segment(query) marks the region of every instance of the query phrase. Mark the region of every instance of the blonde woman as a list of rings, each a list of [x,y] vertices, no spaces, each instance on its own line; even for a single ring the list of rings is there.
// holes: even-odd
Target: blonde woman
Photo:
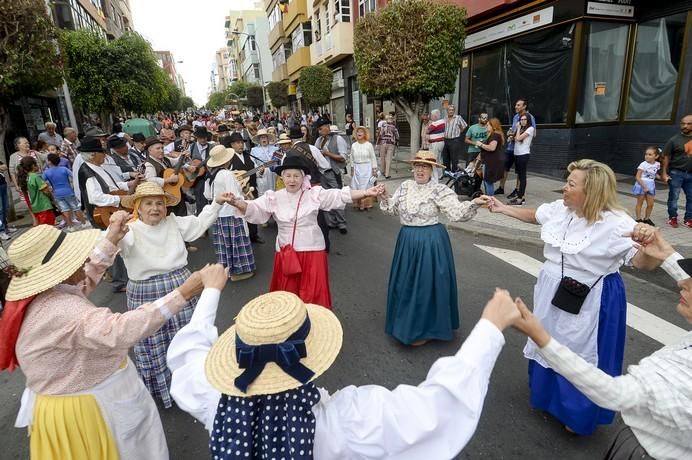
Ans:
[[[657,265],[651,258],[637,249],[632,238],[639,241],[651,237],[653,230],[650,226],[636,223],[617,202],[615,175],[607,165],[588,159],[572,162],[567,168],[569,175],[563,190],[563,198],[534,209],[520,208],[507,205],[494,198],[491,199],[490,210],[530,223],[541,225],[541,239],[545,242],[544,251],[545,261],[539,275],[534,294],[534,313],[550,334],[584,359],[611,376],[620,375],[622,371],[627,307],[624,284],[618,267],[630,263],[639,268],[651,269]],[[539,354],[537,345],[529,339],[523,353],[529,360],[529,382],[532,406],[555,416],[568,430],[581,435],[591,435],[598,424],[612,424],[614,413],[596,405],[562,376],[553,370]]]
[[[351,151],[348,160],[348,167],[350,171],[351,178],[351,188],[355,190],[365,190],[373,186],[377,176],[377,160],[373,146],[369,141],[369,133],[367,128],[363,126],[359,126],[355,132],[355,141],[351,146]],[[353,200],[353,207],[362,211],[372,208],[374,197],[366,197],[359,200]]]

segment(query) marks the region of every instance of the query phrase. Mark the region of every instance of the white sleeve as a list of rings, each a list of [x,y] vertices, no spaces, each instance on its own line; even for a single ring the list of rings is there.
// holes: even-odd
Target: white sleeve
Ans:
[[[153,183],[161,187],[163,187],[165,183],[164,179],[157,176],[155,168],[152,164],[147,162],[145,165],[145,169],[144,176],[147,182]]]
[[[103,192],[96,178],[91,177],[86,180],[86,190],[89,201],[93,206],[104,207],[109,206],[118,207],[120,204],[120,197],[115,195],[107,194]]]
[[[469,441],[475,430],[480,417],[492,369],[505,341],[501,332],[489,321],[481,319],[455,356],[438,359],[430,370],[425,381],[417,386],[401,385],[391,391],[379,386],[348,387],[323,400],[313,408],[317,420],[314,445],[314,458],[395,458],[399,460],[416,460],[425,458],[442,459],[454,458]]]
[[[213,200],[212,204],[206,205],[200,213],[199,215],[181,216],[171,215],[175,220],[183,240],[189,242],[194,241],[202,236],[217,218],[222,206]]]
[[[565,206],[563,200],[557,200],[550,203],[545,203],[539,206],[536,211],[535,216],[537,222],[541,225],[545,224],[547,221],[559,212],[564,212]]]
[[[318,167],[323,170],[331,169],[331,163],[326,159],[322,153],[318,148],[314,146],[310,146],[310,149],[313,156],[318,163]]]
[[[218,331],[214,325],[220,294],[220,290],[207,288],[202,293],[189,323],[180,330],[174,337],[169,346],[167,354],[167,364],[172,373],[170,392],[177,405],[183,410],[189,413],[204,425],[207,430],[211,430],[216,411],[221,394],[208,383],[205,373],[205,360],[212,346],[218,338]]]
[[[647,402],[648,396],[638,381],[628,374],[616,377],[612,377],[586,361],[553,338],[552,338],[546,346],[538,350],[539,353],[553,369],[564,377],[592,401],[599,406],[615,411],[624,411]]]

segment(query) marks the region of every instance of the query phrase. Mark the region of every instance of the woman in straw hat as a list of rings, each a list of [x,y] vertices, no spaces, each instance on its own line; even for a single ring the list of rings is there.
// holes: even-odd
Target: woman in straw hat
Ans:
[[[402,385],[391,391],[375,385],[345,387],[331,396],[313,382],[333,364],[342,346],[342,327],[333,312],[316,305],[306,304],[289,292],[274,292],[257,297],[242,308],[234,325],[219,337],[215,325],[216,307],[210,302],[198,307],[191,322],[173,340],[167,356],[173,373],[172,393],[178,405],[201,422],[210,433],[210,457],[222,459],[371,459],[394,458],[401,460],[454,458],[471,438],[479,420],[491,372],[504,343],[503,330],[519,319],[519,312],[508,292],[498,289],[486,306],[481,318],[456,355],[439,359],[433,366],[424,382],[417,386]]]
[[[67,234],[47,225],[37,226],[20,236],[9,248],[12,277],[7,293],[7,302],[0,318],[0,369],[13,370],[20,365],[27,381],[16,423],[16,427],[29,427],[31,459],[169,459],[164,433],[155,404],[138,377],[128,357],[128,350],[139,340],[160,328],[170,316],[179,312],[187,302],[201,291],[200,283],[206,275],[196,274],[178,288],[162,298],[126,313],[114,313],[107,308],[96,307],[87,298],[102,278],[105,269],[113,262],[118,243],[128,231],[128,214],[121,211],[113,215],[104,237],[100,230],[86,230]]]
[[[228,204],[224,204],[216,221],[212,226],[211,233],[218,262],[228,268],[230,278],[233,282],[247,279],[253,276],[256,268],[252,245],[247,224],[238,210]],[[229,193],[238,196],[243,196],[241,187],[229,167],[235,154],[235,150],[218,145],[211,149],[207,164],[210,170],[205,185],[205,196],[209,201]]]
[[[391,198],[386,195],[379,205],[384,214],[399,215],[402,226],[398,237],[389,278],[385,332],[406,345],[421,345],[431,339],[448,340],[452,338],[454,330],[459,328],[459,319],[455,265],[449,237],[445,228],[439,221],[439,215],[443,214],[451,221],[465,221],[474,217],[478,207],[487,205],[489,199],[485,196],[461,203],[451,189],[431,179],[434,167],[444,167],[436,161],[435,153],[428,151],[418,151],[412,161],[414,178],[403,182]]]
[[[273,155],[277,161],[279,165],[282,163],[285,156],[288,151],[291,147],[293,143],[287,133],[282,133],[276,143],[278,150],[275,151]],[[276,167],[271,168],[275,174],[276,178],[274,190],[279,190],[285,188],[283,181],[280,176],[276,172]]]
[[[135,310],[141,304],[153,301],[173,291],[189,278],[188,253],[185,243],[198,239],[215,222],[224,203],[228,202],[229,196],[219,195],[212,204],[206,206],[198,216],[186,216],[166,215],[166,208],[178,204],[178,199],[172,195],[165,193],[161,187],[151,182],[146,182],[138,186],[134,194],[122,198],[121,204],[134,212],[128,227],[129,231],[119,243],[120,253],[124,261],[129,277],[126,291],[128,310]],[[162,401],[165,408],[171,408],[172,402],[168,389],[171,374],[166,365],[165,354],[172,337],[190,320],[197,298],[191,298],[180,312],[171,318],[158,330],[136,344],[134,350],[136,367],[151,394]]]
[[[351,146],[348,162],[351,178],[351,189],[364,190],[372,186],[375,182],[377,175],[377,160],[373,146],[369,141],[369,133],[367,128],[363,126],[359,126],[355,131],[355,141]],[[353,202],[353,207],[362,211],[373,207],[373,197],[368,197]]]
[[[303,157],[287,155],[282,165],[276,168],[276,172],[282,177],[286,188],[275,192],[268,191],[258,199],[247,201],[234,197],[230,203],[239,209],[247,221],[259,224],[267,222],[272,216],[277,223],[278,229],[274,267],[269,291],[285,290],[297,294],[306,302],[318,304],[328,308],[332,306],[328,277],[328,262],[325,250],[325,241],[316,219],[320,210],[341,209],[348,203],[369,196],[376,196],[384,192],[384,186],[378,186],[365,190],[336,189],[326,190],[319,186],[311,187],[307,175],[310,169]]]
[[[273,160],[273,154],[278,148],[275,144],[276,138],[265,129],[260,129],[252,139],[253,143],[255,144],[250,153],[255,165],[258,166]],[[266,190],[274,190],[275,179],[276,175],[268,168],[264,168],[258,172],[257,177],[258,196],[262,196]]]

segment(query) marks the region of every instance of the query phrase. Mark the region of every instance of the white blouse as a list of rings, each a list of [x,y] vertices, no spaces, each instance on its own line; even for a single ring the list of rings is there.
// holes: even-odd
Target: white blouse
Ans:
[[[460,202],[454,192],[449,188],[432,180],[425,184],[418,184],[413,180],[407,180],[401,184],[392,197],[380,199],[380,208],[385,214],[394,215],[399,215],[401,224],[408,226],[425,226],[437,224],[439,220],[439,214],[443,212],[450,221],[468,221],[476,215],[477,207],[472,201]]]
[[[204,186],[204,195],[207,200],[212,201],[224,193],[230,192],[237,197],[242,197],[243,193],[239,183],[236,179],[234,173],[227,169],[225,169],[220,171],[216,174],[214,182],[210,185],[210,180],[206,179]],[[230,216],[242,218],[242,214],[234,207],[224,202],[218,217],[225,217]]]
[[[206,206],[198,216],[189,216],[179,217],[172,214],[168,216],[157,225],[148,225],[138,219],[128,225],[129,230],[118,244],[130,279],[138,281],[186,267],[188,263],[188,253],[184,243],[193,241],[201,237],[208,228],[217,219],[221,206],[215,202]]]
[[[314,459],[379,459],[418,460],[423,458],[448,459],[455,457],[468,442],[474,433],[481,414],[491,372],[505,341],[501,332],[489,321],[481,318],[456,355],[438,359],[431,368],[425,381],[417,386],[401,385],[391,391],[378,385],[349,386],[330,396],[324,389],[320,389],[321,399],[312,409],[316,419]],[[171,393],[178,406],[189,413],[211,431],[221,393],[210,385],[205,374],[205,362],[209,351],[218,338],[218,332],[214,324],[220,292],[213,289],[204,289],[190,322],[177,333],[169,347],[167,357],[172,374]]]
[[[348,166],[352,168],[354,164],[366,163],[370,163],[373,169],[378,168],[377,160],[373,146],[370,142],[358,143],[360,142],[354,142],[351,146],[351,152],[348,161]]]

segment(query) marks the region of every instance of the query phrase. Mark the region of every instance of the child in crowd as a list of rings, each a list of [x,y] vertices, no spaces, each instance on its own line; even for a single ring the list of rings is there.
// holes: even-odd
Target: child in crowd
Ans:
[[[80,208],[79,203],[75,195],[73,187],[71,183],[72,175],[72,170],[62,164],[67,160],[54,153],[50,153],[47,158],[47,168],[41,177],[52,186],[54,198],[59,209],[63,216],[65,224],[65,231],[71,231],[80,227],[78,226],[86,227],[86,219]],[[73,216],[76,216],[77,220],[73,221]],[[73,224],[77,224],[76,228]]]
[[[63,166],[70,169],[70,164],[67,158],[63,156],[59,149],[54,145],[50,144],[47,148],[47,152],[48,154],[46,158],[44,170],[45,170],[52,166],[47,159],[52,154],[58,156],[59,160],[59,166]]]
[[[55,216],[53,210],[53,205],[51,199],[51,188],[41,177],[38,173],[39,169],[37,160],[30,156],[22,158],[17,169],[17,180],[21,190],[28,195],[31,211],[35,217],[36,225],[46,224],[51,226],[55,224]]]
[[[658,173],[660,166],[658,159],[661,151],[655,147],[651,146],[646,148],[644,156],[644,161],[637,167],[636,180],[632,193],[637,197],[635,212],[637,222],[642,222],[650,225],[654,225],[650,218],[653,209],[655,192],[655,179],[660,177]],[[641,218],[642,205],[646,199],[645,219]]]

